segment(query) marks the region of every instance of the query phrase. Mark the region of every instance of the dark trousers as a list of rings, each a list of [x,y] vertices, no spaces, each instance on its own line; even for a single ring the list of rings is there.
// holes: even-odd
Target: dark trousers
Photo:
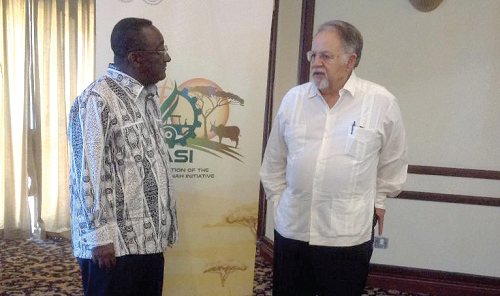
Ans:
[[[163,252],[158,254],[138,255],[132,255],[117,257],[117,262],[115,268],[110,271],[103,270],[89,259],[85,259],[77,258],[81,270],[83,282],[84,296],[141,296],[145,295],[152,296],[161,296],[162,292],[164,268],[164,261]]]
[[[373,250],[373,240],[369,241],[360,245],[349,247],[336,247],[312,246],[306,242],[285,238],[275,231],[274,252],[273,296],[330,296],[359,296],[363,293],[368,275],[369,265]]]

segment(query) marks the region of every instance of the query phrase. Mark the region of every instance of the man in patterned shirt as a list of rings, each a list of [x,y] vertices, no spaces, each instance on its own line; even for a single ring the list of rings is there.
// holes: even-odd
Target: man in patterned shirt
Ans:
[[[171,61],[161,33],[148,19],[126,18],[116,24],[111,35],[111,46],[114,53],[114,64],[109,65],[107,74],[95,81],[75,99],[69,115],[68,136],[71,156],[70,173],[71,219],[73,252],[81,267],[85,295],[162,295],[164,260],[162,252],[178,240],[176,205],[168,162],[168,154],[155,84],[166,77],[166,64]]]

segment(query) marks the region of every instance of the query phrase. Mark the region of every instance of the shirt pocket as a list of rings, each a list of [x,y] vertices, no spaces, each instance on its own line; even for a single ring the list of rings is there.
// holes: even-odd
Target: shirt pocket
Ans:
[[[304,150],[305,145],[306,131],[306,124],[285,124],[284,138],[288,148],[289,153],[292,157],[295,156]]]
[[[349,155],[359,160],[363,160],[369,157],[380,150],[381,146],[381,134],[375,129],[371,129],[359,127],[350,127],[348,131],[348,135],[345,148],[345,154]]]
[[[331,218],[330,231],[329,235],[334,236],[356,236],[362,234],[365,227],[365,223],[363,223],[365,215],[365,203],[363,197],[353,197],[346,199],[332,199],[331,208]]]
[[[143,139],[143,135],[142,135],[145,127],[143,121],[141,120],[142,121],[138,121],[131,123],[127,124],[121,127],[122,134],[124,135],[124,139],[128,145],[130,145],[134,146],[139,144]]]
[[[301,204],[298,196],[293,196],[290,192],[287,188],[278,202],[276,210],[275,220],[275,224],[278,229],[286,230],[288,232],[296,232],[300,231],[299,215]]]

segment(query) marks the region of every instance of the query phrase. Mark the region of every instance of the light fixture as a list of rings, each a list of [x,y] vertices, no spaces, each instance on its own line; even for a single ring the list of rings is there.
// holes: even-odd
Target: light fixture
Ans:
[[[419,11],[424,12],[429,12],[435,9],[441,4],[443,0],[409,0],[413,7]]]

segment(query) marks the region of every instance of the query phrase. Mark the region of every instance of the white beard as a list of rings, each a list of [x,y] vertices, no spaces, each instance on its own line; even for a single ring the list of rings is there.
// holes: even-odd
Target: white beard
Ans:
[[[327,75],[325,71],[320,69],[315,69],[317,70],[312,70],[310,74],[310,81],[314,82],[317,87],[319,90],[323,90],[329,87],[329,82],[327,78]],[[316,73],[322,73],[326,75],[323,78],[319,79],[315,79],[313,75]]]

